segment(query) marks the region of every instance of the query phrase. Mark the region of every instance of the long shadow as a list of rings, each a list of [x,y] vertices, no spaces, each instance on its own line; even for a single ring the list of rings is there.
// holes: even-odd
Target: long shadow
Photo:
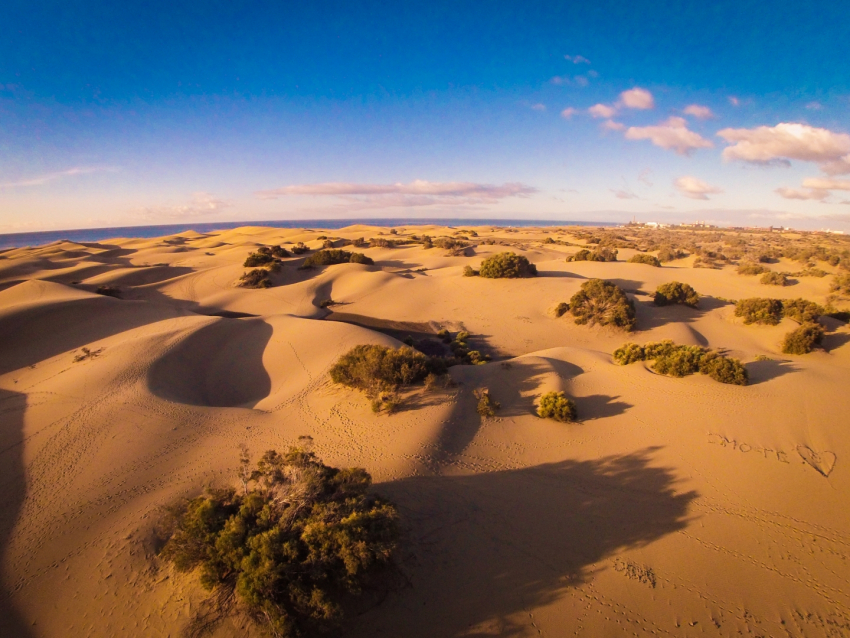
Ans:
[[[850,342],[850,333],[843,332],[841,333],[833,333],[825,335],[822,341],[821,345],[827,352],[831,352],[849,342]]]
[[[390,594],[383,604],[362,615],[346,635],[358,637],[381,635],[416,638],[438,636],[527,636],[529,609],[550,605],[570,594],[570,589],[592,579],[596,573],[607,568],[603,561],[624,550],[639,548],[685,528],[689,522],[689,508],[697,492],[677,492],[677,481],[671,469],[652,465],[653,447],[635,453],[586,461],[568,460],[523,469],[464,476],[412,477],[380,485],[375,489],[398,504],[406,528],[405,551],[399,565],[409,580],[409,587]]]
[[[791,360],[762,360],[749,363],[745,365],[749,376],[749,385],[756,385],[784,375],[789,373],[796,372],[798,369]]]
[[[221,319],[193,333],[150,367],[147,378],[150,390],[159,397],[180,403],[213,407],[252,407],[271,393],[271,380],[263,364],[263,354],[273,332],[272,327],[260,319]]]
[[[616,401],[621,397],[602,395],[590,395],[583,397],[574,397],[576,405],[579,421],[587,421],[609,417],[622,414],[634,405],[623,401]]]
[[[26,494],[26,479],[23,461],[23,418],[26,405],[26,396],[22,394],[0,389],[0,555],[0,565],[9,564],[8,548],[18,515]],[[10,595],[0,583],[0,635],[18,638],[29,638],[31,632],[15,608],[10,599]],[[4,574],[7,583],[13,575]]]
[[[173,311],[144,302],[127,302],[104,297],[97,297],[31,307],[0,318],[0,374],[32,365],[59,354],[143,325],[174,316]]]

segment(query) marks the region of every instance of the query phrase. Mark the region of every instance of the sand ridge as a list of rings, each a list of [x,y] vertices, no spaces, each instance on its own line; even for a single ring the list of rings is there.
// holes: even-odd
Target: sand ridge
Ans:
[[[57,244],[4,252],[0,261],[0,378],[3,595],[0,622],[3,636],[177,636],[204,593],[192,575],[178,574],[157,559],[153,530],[162,506],[233,480],[241,443],[255,456],[309,434],[325,463],[364,466],[403,513],[404,543],[397,562],[402,584],[351,620],[345,635],[372,636],[701,635],[850,636],[850,508],[848,502],[850,331],[845,323],[827,319],[824,349],[802,356],[782,355],[779,341],[795,324],[786,318],[779,326],[744,326],[727,300],[760,296],[826,301],[831,278],[804,277],[788,288],[768,287],[726,268],[692,268],[693,256],[658,268],[625,262],[635,251],[621,248],[619,262],[565,262],[585,239],[569,230],[479,228],[462,254],[416,245],[361,249],[376,265],[343,264],[305,271],[290,257],[267,290],[237,288],[246,255],[260,246],[304,242],[315,251],[324,235],[346,239],[456,234],[437,226],[390,229],[356,226],[340,230],[246,228],[157,238]],[[488,365],[452,367],[453,387],[411,394],[400,413],[376,417],[361,394],[332,385],[327,372],[341,353],[360,343],[398,345],[406,329],[434,333],[438,327],[471,332],[470,345],[494,357]],[[616,366],[610,353],[624,342],[660,340],[724,349],[747,364],[751,385],[726,386],[701,375],[678,379],[659,376],[646,363]],[[630,294],[637,307],[638,331],[629,335],[552,316],[552,309],[594,276],[615,282]],[[539,267],[536,280],[493,280],[461,276],[462,269],[504,249],[525,255]],[[537,396],[560,389],[575,399],[581,421],[566,425],[535,417]],[[699,309],[652,305],[652,290],[670,280],[687,282],[705,296]],[[483,420],[475,413],[474,388],[487,387],[503,406],[496,418]],[[254,635],[255,631],[236,618],[218,627],[217,636]],[[116,287],[120,299],[94,294],[100,286]],[[782,258],[770,268],[791,271],[800,267]],[[324,321],[333,311],[346,321]]]

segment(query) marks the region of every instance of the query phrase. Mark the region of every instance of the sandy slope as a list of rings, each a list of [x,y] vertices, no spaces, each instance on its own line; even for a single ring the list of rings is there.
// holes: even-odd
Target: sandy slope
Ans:
[[[78,244],[68,242],[6,252],[0,260],[0,541],[5,589],[0,608],[0,634],[12,636],[176,636],[204,594],[191,576],[177,574],[156,560],[152,530],[161,506],[234,478],[240,443],[256,454],[310,435],[326,463],[365,466],[404,513],[404,545],[399,557],[400,583],[382,602],[355,617],[345,633],[360,638],[387,636],[850,635],[850,475],[845,464],[850,455],[850,329],[834,321],[822,351],[798,357],[779,354],[779,341],[794,324],[743,326],[722,299],[772,295],[824,301],[829,281],[808,277],[789,289],[766,288],[729,270],[692,269],[686,259],[661,269],[625,263],[564,263],[567,247],[541,244],[544,231],[478,233],[511,241],[541,270],[537,280],[498,281],[461,277],[462,268],[506,247],[478,245],[469,258],[417,246],[364,250],[377,265],[345,264],[307,272],[287,264],[268,291],[234,288],[246,254],[260,244],[303,241],[317,249],[319,231],[243,228],[216,233]],[[343,321],[324,321],[320,302],[331,297],[350,321],[415,333],[441,326],[471,331],[473,345],[495,356],[492,364],[452,368],[458,387],[412,396],[398,415],[375,417],[361,395],[331,385],[326,372],[340,354],[357,343],[398,344],[392,336]],[[748,364],[751,386],[725,386],[700,375],[683,379],[661,377],[642,364],[617,367],[609,354],[628,338],[608,330],[577,326],[550,313],[589,277],[607,278],[638,295],[638,343],[662,338],[727,349]],[[645,293],[673,279],[690,283],[706,297],[700,310],[655,307]],[[536,397],[554,388],[574,396],[582,421],[568,426],[533,416]],[[503,406],[497,419],[483,421],[476,415],[472,389],[486,385]],[[375,236],[382,229],[357,227],[324,233],[352,238]],[[251,634],[234,620],[221,625],[218,636]],[[118,286],[122,300],[92,294],[99,285]],[[75,361],[84,346],[96,355]],[[452,231],[415,228],[435,236]]]

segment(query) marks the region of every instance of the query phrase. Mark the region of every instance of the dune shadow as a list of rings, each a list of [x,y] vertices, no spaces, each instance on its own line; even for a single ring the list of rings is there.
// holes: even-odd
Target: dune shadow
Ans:
[[[830,352],[839,348],[849,342],[850,342],[850,333],[844,332],[833,332],[825,335],[821,344],[825,351]]]
[[[17,519],[26,494],[26,478],[23,460],[23,418],[26,405],[26,396],[16,392],[0,389],[0,488],[0,558],[3,566],[9,564],[8,548]],[[13,605],[8,591],[0,584],[0,635],[18,638],[29,638],[31,632]],[[10,574],[3,574],[4,580],[9,583],[14,577]]]
[[[566,278],[579,279],[584,280],[589,279],[589,277],[574,272],[560,271],[544,271],[538,270],[538,277],[551,278]]]
[[[784,375],[789,373],[796,372],[798,368],[794,365],[793,361],[787,360],[776,360],[769,359],[765,360],[759,360],[745,364],[749,377],[749,385],[756,385]]]
[[[624,413],[634,405],[623,401],[617,401],[621,397],[616,396],[598,395],[590,395],[583,397],[574,397],[576,404],[579,421],[587,421],[605,418],[619,415]]]
[[[629,454],[585,461],[567,460],[522,469],[463,476],[411,477],[377,486],[376,490],[398,504],[405,527],[404,553],[400,558],[400,567],[409,580],[409,586],[390,594],[383,604],[363,614],[346,635],[359,637],[389,635],[415,638],[437,636],[527,636],[529,610],[553,604],[606,567],[599,564],[623,550],[638,548],[685,528],[689,522],[689,508],[698,493],[677,491],[677,480],[670,468],[652,466],[651,459],[655,447]]]
[[[272,327],[261,319],[229,319],[221,318],[190,335],[149,368],[147,379],[150,390],[159,397],[179,403],[212,407],[252,407],[270,394],[271,380],[263,364],[263,354],[273,332]]]

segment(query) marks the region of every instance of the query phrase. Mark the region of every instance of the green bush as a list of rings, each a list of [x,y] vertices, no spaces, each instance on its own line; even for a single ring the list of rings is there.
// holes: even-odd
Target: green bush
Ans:
[[[259,252],[259,251],[251,254],[247,257],[243,265],[245,267],[254,267],[263,266],[275,262],[275,259],[270,252]]]
[[[272,283],[269,278],[269,272],[265,269],[254,269],[242,274],[238,286],[248,288],[268,288],[272,286]]]
[[[700,296],[690,285],[674,281],[660,285],[657,289],[654,298],[654,303],[659,306],[663,306],[675,304],[682,304],[694,308],[698,306]]]
[[[802,324],[805,323],[817,321],[818,317],[825,314],[825,309],[814,302],[800,298],[792,300],[782,300],[783,310],[783,316],[789,318]]]
[[[561,422],[572,422],[576,420],[577,416],[576,406],[574,401],[566,397],[564,392],[553,392],[545,393],[541,398],[537,410],[538,416],[542,418],[549,418]]]
[[[395,241],[384,238],[372,238],[369,243],[371,247],[394,248],[396,244]]]
[[[575,323],[581,325],[588,324],[592,325],[613,326],[629,331],[633,329],[636,322],[634,304],[619,287],[611,282],[595,279],[583,282],[579,291],[571,299],[569,304],[571,313],[575,318]]]
[[[569,308],[569,304],[565,302],[560,302],[556,307],[554,311],[556,317],[560,318],[561,317],[568,312]]]
[[[526,257],[518,255],[512,252],[506,252],[494,255],[483,260],[480,267],[480,276],[487,278],[522,278],[536,276],[537,272],[536,266],[530,263]]]
[[[820,344],[825,334],[824,328],[818,323],[814,322],[805,322],[796,329],[788,333],[785,337],[782,344],[782,352],[788,354],[796,354],[800,355],[809,353],[813,350],[815,346]]]
[[[744,317],[744,323],[747,325],[754,324],[776,325],[781,321],[783,314],[783,305],[781,301],[776,299],[762,298],[750,298],[737,301],[735,309],[735,317]]]
[[[479,271],[474,270],[471,266],[467,265],[466,265],[463,270],[463,276],[466,277],[472,277],[477,276],[479,275]]]
[[[377,345],[358,345],[342,356],[329,370],[333,382],[362,390],[368,390],[377,385],[384,387],[406,386],[422,381],[429,372],[435,371],[433,361],[421,353],[406,346],[395,348]]]
[[[605,247],[601,247],[594,251],[583,249],[574,254],[567,257],[566,262],[583,261],[613,262],[617,260],[618,250]]]
[[[278,637],[310,636],[336,628],[343,617],[344,598],[361,592],[378,569],[389,563],[398,538],[398,513],[392,503],[370,493],[371,476],[361,468],[338,469],[324,465],[313,453],[294,447],[283,454],[268,450],[251,472],[246,453],[242,459],[242,491],[218,488],[170,509],[163,528],[167,539],[160,555],[182,572],[199,571],[202,585],[215,594],[198,610],[188,633],[198,635],[211,628],[210,611],[223,615],[229,610],[221,601],[235,600],[237,609]]]
[[[366,265],[373,265],[374,261],[369,257],[361,253],[352,253],[349,259],[350,263],[356,263]]]
[[[303,263],[302,268],[306,268],[331,265],[343,263],[357,263],[369,265],[374,263],[372,259],[360,253],[353,253],[339,249],[322,249],[307,257]]]
[[[629,342],[625,344],[613,352],[614,361],[620,365],[627,365],[639,361],[645,360],[645,352],[643,347],[637,344]]]
[[[468,242],[459,239],[448,237],[441,237],[433,240],[432,244],[440,249],[451,250],[460,250],[469,246]]]
[[[271,250],[271,255],[277,258],[281,258],[290,257],[290,253],[286,249],[281,246],[274,246]]]
[[[700,372],[722,383],[744,385],[748,384],[748,372],[739,360],[724,356],[715,351],[711,351],[699,346],[676,345],[671,339],[658,342],[649,342],[642,347],[633,343],[627,343],[613,353],[614,360],[621,365],[627,365],[636,361],[647,360],[654,361],[652,368],[660,374],[676,377],[683,377]]]
[[[661,267],[661,264],[658,258],[652,255],[647,254],[643,253],[639,253],[632,256],[628,261],[630,263],[636,263],[648,265],[656,267]]]
[[[303,254],[309,251],[309,249],[303,242],[299,242],[293,246],[292,251],[293,254],[298,255]]]
[[[758,263],[752,262],[744,262],[739,265],[736,272],[741,275],[750,276],[758,275],[769,272],[769,269]]]
[[[787,276],[783,273],[772,271],[764,273],[760,280],[760,284],[768,285],[787,286],[789,283]]]

